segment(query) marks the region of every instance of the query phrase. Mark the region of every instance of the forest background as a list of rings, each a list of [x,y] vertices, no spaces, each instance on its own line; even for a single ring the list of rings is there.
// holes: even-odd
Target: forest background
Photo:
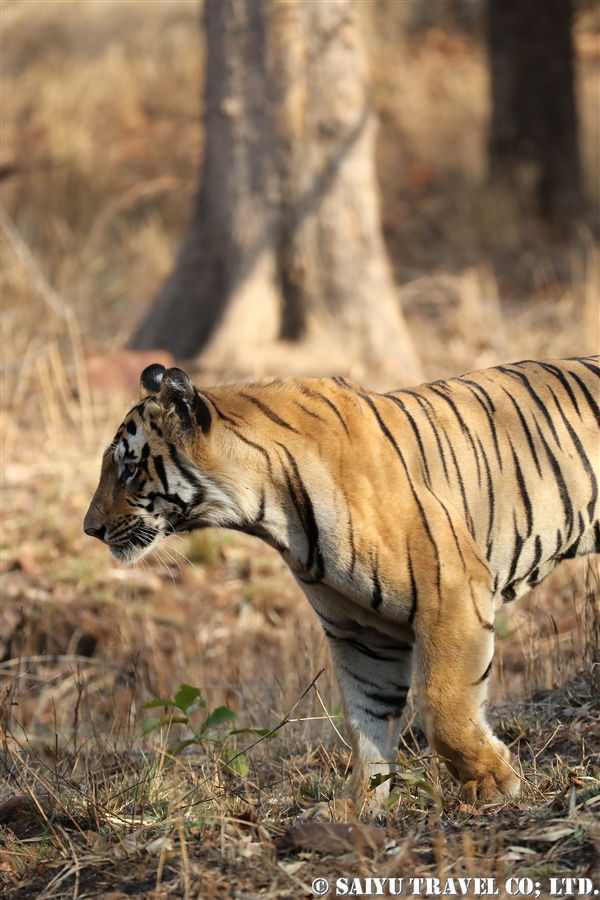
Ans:
[[[210,531],[178,542],[136,569],[117,568],[103,547],[83,536],[81,524],[98,475],[100,455],[137,391],[140,364],[122,351],[170,268],[190,214],[204,140],[201,122],[205,51],[196,2],[47,2],[2,0],[2,427],[1,642],[0,876],[12,896],[200,896],[208,887],[218,896],[309,896],[313,876],[334,872],[503,874],[517,865],[534,876],[592,873],[600,886],[598,817],[600,732],[593,652],[598,640],[597,567],[572,566],[500,617],[493,686],[497,726],[521,754],[532,787],[521,805],[477,811],[463,808],[448,777],[429,759],[412,710],[405,735],[406,790],[387,821],[387,846],[368,863],[356,849],[338,862],[313,851],[277,856],[274,844],[290,825],[316,806],[334,818],[349,764],[335,687],[319,625],[277,555],[252,540]],[[579,355],[598,351],[599,257],[593,227],[584,221],[566,237],[486,181],[490,82],[480,4],[427,2],[357,4],[378,123],[376,154],[383,233],[402,310],[426,379],[437,378],[519,358]],[[177,732],[141,735],[145,701],[172,697],[182,681],[201,688],[210,710],[224,704],[236,712],[239,727],[275,728],[325,669],[276,737],[247,752],[248,772],[222,767],[228,749],[242,750],[252,742],[248,734],[219,739],[173,761],[165,753]],[[588,194],[597,201],[600,175],[599,85],[600,23],[598,4],[581,3],[574,26],[581,153]],[[185,366],[200,384],[231,374],[198,358]],[[267,375],[259,355],[244,374]],[[352,376],[369,384],[369,372],[358,366]]]

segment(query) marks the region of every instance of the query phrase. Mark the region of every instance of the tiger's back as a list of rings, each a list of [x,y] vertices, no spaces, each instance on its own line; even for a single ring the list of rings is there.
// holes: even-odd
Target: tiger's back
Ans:
[[[328,638],[355,753],[353,788],[356,799],[363,797],[367,778],[393,751],[411,678],[415,647],[423,724],[431,744],[444,757],[470,797],[515,792],[519,785],[506,748],[492,735],[483,713],[493,653],[494,609],[540,582],[562,558],[599,551],[598,486],[600,464],[599,359],[589,359],[519,363],[390,394],[373,394],[341,378],[268,380],[197,391],[181,370],[151,367],[142,374],[142,401],[129,413],[104,458],[101,481],[86,520],[86,531],[103,539],[120,559],[134,559],[171,531],[218,525],[258,535],[280,551],[320,618]]]

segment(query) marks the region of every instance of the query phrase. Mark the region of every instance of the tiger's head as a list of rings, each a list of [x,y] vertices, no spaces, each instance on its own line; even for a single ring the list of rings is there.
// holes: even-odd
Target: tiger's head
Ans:
[[[173,533],[207,526],[234,525],[245,516],[232,491],[222,486],[231,480],[228,464],[214,439],[215,413],[182,370],[154,364],[142,371],[140,401],[129,411],[103,457],[100,481],[84,521],[84,532],[103,541],[120,562],[132,563],[150,551],[163,538]]]

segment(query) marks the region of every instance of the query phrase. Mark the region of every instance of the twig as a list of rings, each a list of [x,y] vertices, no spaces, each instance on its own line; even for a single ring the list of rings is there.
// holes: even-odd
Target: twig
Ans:
[[[345,740],[336,726],[324,703],[318,690],[315,688],[316,695],[329,722],[335,732],[346,748],[352,750],[351,745]]]

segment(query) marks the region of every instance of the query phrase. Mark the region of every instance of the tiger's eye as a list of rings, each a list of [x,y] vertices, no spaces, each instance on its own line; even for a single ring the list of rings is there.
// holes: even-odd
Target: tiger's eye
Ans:
[[[136,474],[137,469],[137,465],[134,463],[130,462],[130,463],[125,464],[124,469],[127,474],[132,477]]]

